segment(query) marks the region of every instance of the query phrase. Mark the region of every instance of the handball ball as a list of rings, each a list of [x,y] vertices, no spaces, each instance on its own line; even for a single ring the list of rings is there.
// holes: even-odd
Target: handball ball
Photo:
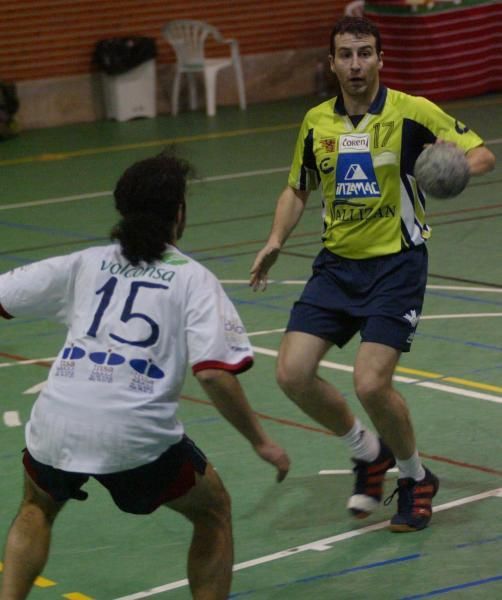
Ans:
[[[440,199],[452,198],[460,194],[465,188],[470,178],[470,174],[468,162],[463,151],[456,146],[445,143],[436,143],[425,148],[419,156],[416,162],[414,171],[416,180],[421,189],[427,194]]]

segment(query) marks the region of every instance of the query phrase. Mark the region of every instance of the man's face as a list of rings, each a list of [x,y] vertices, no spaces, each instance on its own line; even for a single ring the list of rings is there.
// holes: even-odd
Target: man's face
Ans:
[[[347,95],[355,97],[364,97],[376,93],[379,85],[379,70],[383,67],[382,53],[378,54],[375,47],[376,41],[373,35],[366,35],[360,36],[350,33],[344,33],[335,35],[335,55],[329,57],[331,69],[338,79],[342,89]]]

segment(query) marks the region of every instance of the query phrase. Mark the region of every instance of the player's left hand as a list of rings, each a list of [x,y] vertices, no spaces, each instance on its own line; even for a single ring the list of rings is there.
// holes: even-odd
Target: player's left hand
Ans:
[[[273,465],[277,471],[277,481],[280,482],[284,480],[289,471],[290,465],[290,461],[289,457],[284,449],[272,441],[268,441],[254,446],[254,449],[259,456],[265,461]]]

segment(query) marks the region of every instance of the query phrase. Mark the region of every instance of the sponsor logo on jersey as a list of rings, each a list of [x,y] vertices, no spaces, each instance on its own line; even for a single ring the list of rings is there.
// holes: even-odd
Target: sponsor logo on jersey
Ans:
[[[82,359],[86,354],[84,349],[72,344],[64,348],[61,355],[61,359],[56,362],[54,375],[57,377],[74,378],[75,373],[76,361]]]
[[[69,346],[64,348],[62,354],[62,358],[65,360],[76,360],[80,359],[84,357],[86,353],[84,349],[72,344]]]
[[[320,161],[319,166],[320,169],[325,175],[334,171],[334,168],[331,163],[331,158],[327,157],[325,157]]]
[[[340,137],[339,144],[339,151],[336,171],[335,206],[358,198],[362,199],[380,197],[381,194],[375,173],[370,152],[370,134],[348,134]]]
[[[126,358],[121,355],[108,351],[110,352],[94,352],[89,354],[90,360],[96,364],[99,365],[117,366],[125,362]]]
[[[109,384],[113,383],[113,367],[108,366],[104,365],[95,365],[89,377],[89,381],[94,381],[100,383],[105,383]]]
[[[224,324],[225,338],[231,349],[236,352],[243,352],[250,351],[250,348],[247,342],[246,330],[240,321],[224,318]]]
[[[457,133],[461,135],[469,131],[469,127],[465,125],[457,120],[455,120],[455,129]]]
[[[396,206],[394,205],[382,207],[375,210],[370,207],[365,207],[352,202],[348,202],[342,200],[333,204],[331,210],[331,217],[333,221],[345,222],[368,221],[373,219],[392,218],[396,217]]]
[[[141,266],[134,266],[129,263],[123,264],[119,262],[108,262],[103,260],[101,263],[101,271],[108,271],[114,275],[121,275],[127,278],[143,277],[147,277],[155,280],[170,281],[175,277],[176,273],[175,271],[170,271],[151,265],[143,267]],[[169,264],[183,264],[173,262]]]
[[[167,264],[172,265],[182,265],[188,263],[189,261],[188,259],[178,254],[172,252],[168,252],[163,256],[162,261]]]
[[[319,140],[319,144],[321,145],[323,150],[328,153],[332,153],[335,152],[336,148],[336,138],[324,138],[326,139],[321,139]]]
[[[146,376],[153,379],[160,379],[165,376],[164,372],[157,366],[150,361],[152,360],[138,359],[133,359],[129,361],[130,365],[136,372]]]
[[[349,153],[353,153],[370,152],[370,134],[347,134],[340,136],[339,147],[339,154]]]

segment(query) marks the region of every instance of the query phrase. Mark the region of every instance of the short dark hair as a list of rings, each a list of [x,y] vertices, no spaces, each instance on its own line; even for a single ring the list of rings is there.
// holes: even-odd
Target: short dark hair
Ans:
[[[354,34],[357,36],[365,36],[370,35],[374,36],[376,43],[375,47],[378,54],[382,51],[380,31],[377,26],[369,20],[363,17],[345,16],[338,21],[332,30],[330,40],[330,52],[333,57],[335,53],[335,36],[339,34],[350,33]]]
[[[185,196],[187,175],[194,170],[188,162],[176,156],[171,149],[156,156],[139,161],[127,168],[117,183],[114,191],[115,205],[122,218],[111,230],[111,239],[120,241],[123,255],[134,265],[142,261],[149,263],[161,259],[168,243],[172,242],[172,224],[176,222],[179,206],[185,204]]]

